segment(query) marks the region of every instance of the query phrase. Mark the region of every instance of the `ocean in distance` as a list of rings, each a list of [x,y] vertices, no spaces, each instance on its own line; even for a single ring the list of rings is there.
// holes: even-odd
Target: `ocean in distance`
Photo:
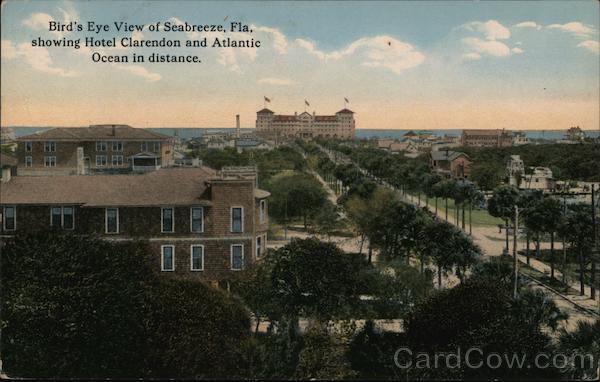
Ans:
[[[149,129],[169,136],[174,136],[177,134],[184,139],[199,137],[208,132],[227,132],[231,133],[235,132],[235,128],[151,128]],[[377,138],[392,138],[399,139],[411,129],[356,129],[356,138],[362,139]],[[558,140],[563,138],[566,130],[522,130],[529,139],[535,139]],[[51,127],[36,127],[21,126],[17,127],[12,127],[16,137],[32,134],[36,132],[53,128]],[[462,129],[423,130],[415,129],[414,132],[426,131],[437,136],[457,136],[461,135]],[[599,130],[586,130],[585,132],[587,137],[596,137],[600,136]],[[255,128],[241,128],[241,132],[246,133],[253,132]]]

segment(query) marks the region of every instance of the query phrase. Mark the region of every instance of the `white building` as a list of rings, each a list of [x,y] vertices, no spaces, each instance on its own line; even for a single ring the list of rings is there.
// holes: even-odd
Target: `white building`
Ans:
[[[556,184],[553,178],[552,172],[549,168],[545,167],[535,167],[532,174],[526,174],[522,176],[520,186],[519,188],[521,189],[549,191],[554,189]]]
[[[354,112],[346,108],[339,111],[333,115],[318,115],[314,112],[311,114],[307,112],[291,115],[278,115],[266,108],[257,112],[256,127],[256,133],[264,137],[305,138],[311,138],[322,137],[327,138],[350,139],[354,138],[355,128]]]

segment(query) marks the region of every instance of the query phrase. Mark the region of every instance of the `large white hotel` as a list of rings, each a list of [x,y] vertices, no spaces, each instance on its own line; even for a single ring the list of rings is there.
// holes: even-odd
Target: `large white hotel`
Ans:
[[[322,137],[326,138],[349,139],[354,138],[355,132],[355,127],[354,112],[345,108],[332,115],[316,115],[315,112],[311,114],[306,111],[300,114],[296,113],[293,115],[278,115],[266,108],[257,112],[256,127],[257,134],[266,137],[297,138],[313,138]]]

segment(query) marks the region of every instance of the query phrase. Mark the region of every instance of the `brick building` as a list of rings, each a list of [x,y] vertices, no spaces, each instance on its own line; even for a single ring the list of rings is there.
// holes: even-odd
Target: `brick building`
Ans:
[[[332,115],[318,115],[314,112],[311,114],[307,112],[291,115],[278,115],[266,108],[257,112],[256,127],[257,134],[267,138],[281,137],[284,138],[303,138],[307,139],[319,137],[329,138],[350,139],[354,138],[355,132],[355,127],[354,112],[345,108]]]
[[[446,150],[439,151],[432,151],[430,154],[430,166],[431,170],[447,178],[458,179],[468,179],[470,176],[470,169],[472,161],[469,158],[465,153]]]
[[[227,281],[232,273],[258,258],[265,252],[268,226],[267,200],[269,193],[257,188],[255,168],[226,168],[219,173],[202,166],[201,168],[168,168],[142,174],[81,176],[18,176],[2,183],[0,194],[2,218],[1,235],[6,236],[19,231],[54,228],[84,234],[97,234],[108,240],[130,240],[137,238],[149,240],[153,250],[156,270],[163,274],[213,282]]]
[[[16,152],[20,175],[68,175],[85,174],[110,171],[115,172],[142,171],[155,170],[163,166],[171,166],[173,159],[173,143],[170,137],[145,129],[135,128],[125,125],[94,125],[83,128],[56,128],[17,138],[18,146]]]
[[[464,146],[491,147],[508,147],[512,146],[512,142],[513,140],[511,132],[501,129],[489,130],[481,129],[479,130],[463,130],[461,140],[461,144]]]

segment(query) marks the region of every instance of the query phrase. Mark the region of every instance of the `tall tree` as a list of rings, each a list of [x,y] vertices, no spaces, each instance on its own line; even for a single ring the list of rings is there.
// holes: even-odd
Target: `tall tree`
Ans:
[[[495,189],[493,195],[488,202],[488,211],[492,216],[504,219],[506,230],[505,250],[507,254],[509,250],[509,237],[508,233],[509,221],[514,220],[515,208],[520,202],[521,198],[521,195],[517,187],[505,185],[506,186],[501,186]]]

